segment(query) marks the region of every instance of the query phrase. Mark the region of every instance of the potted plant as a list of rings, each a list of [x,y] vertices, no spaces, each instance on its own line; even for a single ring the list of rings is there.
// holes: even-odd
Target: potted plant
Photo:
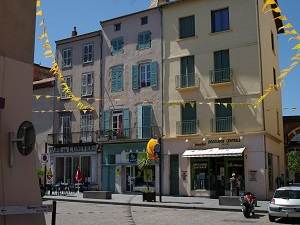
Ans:
[[[150,191],[149,182],[150,178],[150,174],[149,170],[151,165],[157,160],[155,159],[151,159],[147,157],[140,157],[142,158],[138,159],[138,167],[144,174],[144,176],[146,184],[147,190],[143,190],[141,191],[143,194],[143,201],[151,202],[154,201],[155,203],[156,199],[156,192],[151,190]]]

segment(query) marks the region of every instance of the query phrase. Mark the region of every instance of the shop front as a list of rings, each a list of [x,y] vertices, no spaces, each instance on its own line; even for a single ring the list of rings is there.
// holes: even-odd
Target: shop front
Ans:
[[[227,138],[229,139],[217,140],[210,139],[206,142],[194,142],[192,147],[184,152],[182,156],[188,158],[190,162],[190,178],[191,196],[203,196],[216,197],[230,194],[230,188],[229,179],[234,172],[239,181],[240,186],[239,191],[242,192],[245,188],[245,179],[244,156],[245,147],[242,146],[240,138]]]
[[[49,147],[50,159],[51,170],[53,174],[52,182],[53,184],[60,183],[78,183],[75,179],[76,172],[78,167],[79,167],[84,177],[84,182],[97,183],[97,156],[96,145],[90,145],[84,146],[83,144],[79,146],[53,147]]]
[[[137,163],[139,158],[146,157],[146,150],[147,142],[140,142],[138,143],[107,144],[103,144],[103,150],[102,173],[102,190],[106,191],[110,191],[114,193],[125,193],[138,192],[147,190],[147,185],[150,190],[154,191],[158,190],[157,186],[158,182],[155,181],[158,179],[158,163],[149,166],[148,170],[148,186],[146,181],[146,171],[141,171],[138,167]]]

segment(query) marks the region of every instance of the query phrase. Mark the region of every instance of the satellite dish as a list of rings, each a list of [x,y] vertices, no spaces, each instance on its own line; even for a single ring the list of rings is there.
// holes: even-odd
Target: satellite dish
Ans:
[[[24,121],[20,126],[17,133],[17,140],[21,140],[22,141],[17,141],[17,147],[20,153],[24,156],[30,154],[34,147],[35,143],[35,137],[36,139],[35,131],[34,127],[32,123],[28,121]]]

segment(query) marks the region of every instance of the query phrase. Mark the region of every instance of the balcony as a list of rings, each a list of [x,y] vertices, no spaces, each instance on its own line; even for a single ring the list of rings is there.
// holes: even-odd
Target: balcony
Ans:
[[[142,127],[134,128],[122,129],[102,130],[98,131],[98,135],[97,136],[98,142],[104,142],[113,141],[120,142],[128,140],[144,139],[148,139],[161,136],[160,128],[157,126],[154,126],[150,127]]]
[[[71,145],[80,144],[90,144],[97,143],[97,132],[93,131],[86,131],[84,132],[78,132],[64,133],[60,133],[48,134],[48,145],[60,145],[65,146],[63,145],[68,145],[73,144]]]
[[[214,133],[230,132],[234,132],[235,118],[231,116],[227,117],[218,117],[214,119],[211,119],[211,132]]]
[[[209,72],[210,84],[211,85],[225,84],[232,83],[233,73],[233,72],[232,68],[221,68],[223,69],[212,70]]]
[[[177,121],[176,124],[176,134],[177,136],[182,135],[189,135],[198,134],[199,132],[199,120],[186,120],[182,121]]]
[[[199,78],[197,74],[195,73],[187,73],[189,74],[177,75],[176,74],[175,80],[176,90],[189,89],[198,88],[199,86]]]

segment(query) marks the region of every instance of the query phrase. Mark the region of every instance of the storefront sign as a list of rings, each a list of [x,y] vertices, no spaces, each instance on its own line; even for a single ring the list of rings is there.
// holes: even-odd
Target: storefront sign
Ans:
[[[137,162],[137,155],[139,154],[135,153],[129,153],[129,162]]]
[[[88,146],[76,146],[60,147],[50,147],[49,150],[50,154],[61,153],[68,153],[85,152],[96,152],[96,145],[90,145]]]
[[[235,146],[240,146],[242,141],[240,138],[229,138],[225,139],[209,139],[206,141],[195,142],[193,145],[195,147],[199,147],[208,146],[212,147],[217,146],[232,146],[237,145]]]

